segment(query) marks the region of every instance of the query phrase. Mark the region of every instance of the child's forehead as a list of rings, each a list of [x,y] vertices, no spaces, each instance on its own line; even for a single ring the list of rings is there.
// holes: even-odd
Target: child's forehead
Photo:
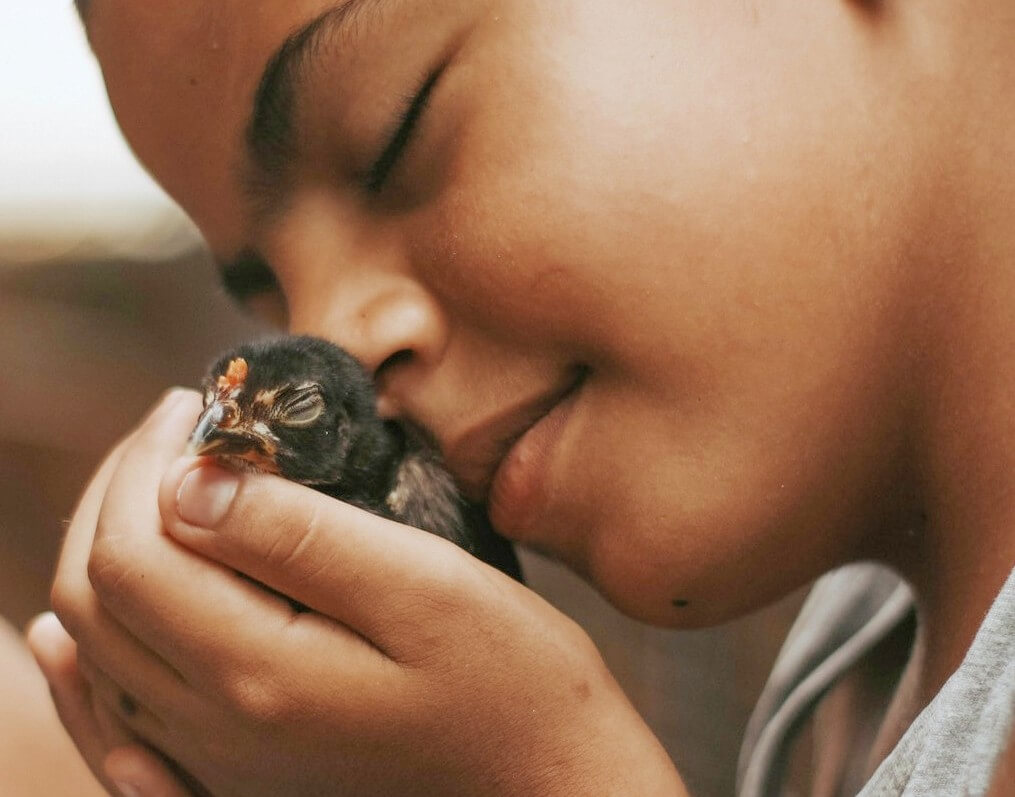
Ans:
[[[89,39],[101,65],[109,97],[121,128],[135,153],[172,197],[189,213],[216,251],[227,251],[242,244],[242,221],[238,214],[239,198],[235,175],[244,128],[250,112],[251,100],[266,62],[293,26],[292,11],[283,3],[260,3],[253,9],[233,0],[208,4],[186,0],[173,0],[161,5],[128,0],[89,0],[87,12]]]
[[[356,85],[372,83],[371,71],[392,72],[391,65],[409,60],[400,46],[393,56],[384,42],[390,28],[404,37],[440,12],[485,5],[458,0],[422,5],[406,0],[297,0],[288,4],[265,0],[222,0],[211,5],[195,0],[169,0],[161,5],[128,0],[88,0],[89,37],[100,61],[116,116],[135,153],[172,197],[188,212],[217,256],[228,262],[249,246],[250,185],[256,186],[258,206],[269,198],[254,164],[261,162],[292,164],[283,133],[293,128],[291,117],[294,80],[304,80],[312,56],[315,69],[328,65],[328,85],[339,85],[331,76],[345,71],[346,60],[358,60]],[[398,93],[385,85],[385,96]],[[418,43],[417,53],[430,46]]]

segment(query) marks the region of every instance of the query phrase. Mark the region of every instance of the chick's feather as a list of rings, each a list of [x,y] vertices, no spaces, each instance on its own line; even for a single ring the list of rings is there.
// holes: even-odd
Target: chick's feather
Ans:
[[[435,449],[420,432],[380,419],[375,408],[375,395],[370,377],[351,355],[328,341],[307,336],[285,336],[242,345],[224,354],[212,365],[205,380],[205,407],[190,440],[191,452],[212,457],[227,466],[274,473],[382,516],[442,536],[520,581],[520,569],[511,545],[492,530],[483,510],[464,501]]]

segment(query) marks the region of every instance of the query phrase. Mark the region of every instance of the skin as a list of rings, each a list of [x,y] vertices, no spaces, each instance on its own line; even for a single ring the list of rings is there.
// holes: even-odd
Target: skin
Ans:
[[[983,0],[970,9],[836,2],[771,4],[505,0],[439,0],[363,14],[357,36],[334,49],[308,85],[298,114],[303,144],[284,203],[245,194],[243,133],[261,70],[287,34],[332,3],[93,0],[88,27],[120,124],[140,159],[193,217],[221,261],[256,248],[276,270],[290,330],[334,339],[377,375],[383,411],[429,429],[454,464],[471,425],[518,401],[556,389],[578,365],[589,369],[541,481],[488,496],[500,531],[571,564],[627,614],[662,626],[689,627],[718,623],[760,606],[842,562],[868,557],[893,564],[916,586],[920,616],[917,644],[870,761],[873,768],[954,669],[1015,559],[1011,333],[1015,232],[1003,209],[1013,207],[1014,21],[1006,3]],[[646,793],[678,790],[676,775],[580,633],[546,604],[429,538],[374,554],[391,524],[329,505],[306,515],[307,494],[269,477],[243,477],[236,510],[210,533],[182,517],[177,489],[194,462],[174,462],[188,422],[185,400],[134,443],[130,462],[96,485],[74,524],[53,593],[57,614],[91,660],[89,683],[111,697],[125,688],[145,709],[123,722],[219,793],[283,793],[287,764],[307,773],[304,789],[345,782],[350,794],[450,787],[415,759],[406,727],[458,754],[447,762],[464,792],[539,793],[613,783]],[[449,63],[408,148],[381,194],[369,195],[355,182],[424,72],[443,57]],[[357,588],[379,597],[401,578],[427,596],[426,607],[399,604],[395,625],[321,562],[354,564]],[[399,723],[369,724],[370,711],[334,696],[373,680],[397,690]],[[214,564],[243,570],[338,622],[289,617],[283,605]],[[236,759],[266,723],[286,756]],[[432,607],[466,610],[471,622],[441,633]],[[149,777],[172,781],[153,759],[142,759]],[[246,660],[252,643],[265,652],[254,673]],[[482,740],[498,740],[503,756],[484,756]],[[212,564],[161,537],[161,528]],[[518,704],[546,708],[523,721]],[[290,629],[273,642],[255,629]],[[356,777],[335,763],[364,762]],[[532,750],[549,751],[532,773]],[[296,695],[272,687],[297,680]],[[545,684],[574,684],[563,696]],[[453,715],[464,734],[439,722]],[[325,720],[307,706],[334,708]]]
[[[6,734],[0,745],[0,765],[4,774],[4,787],[16,794],[29,795],[56,794],[78,794],[82,797],[97,797],[105,793],[91,776],[81,757],[76,755],[73,744],[61,727],[47,691],[47,683],[32,660],[19,633],[0,621],[0,659],[4,676],[0,681],[0,699],[4,708],[4,723],[7,728],[17,728],[17,734]],[[73,656],[58,661],[54,659],[54,674],[63,665],[73,666]],[[63,642],[57,637],[57,645],[62,646]]]

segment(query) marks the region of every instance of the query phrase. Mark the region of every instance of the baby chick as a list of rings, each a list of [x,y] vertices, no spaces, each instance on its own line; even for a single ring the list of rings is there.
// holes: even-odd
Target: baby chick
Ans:
[[[511,545],[492,530],[483,511],[463,500],[435,450],[418,434],[377,417],[372,381],[352,355],[325,340],[304,336],[288,336],[240,346],[221,357],[211,368],[205,380],[205,406],[189,441],[190,454],[209,456],[229,467],[276,474],[390,519],[426,530],[449,540],[520,581],[520,568]]]

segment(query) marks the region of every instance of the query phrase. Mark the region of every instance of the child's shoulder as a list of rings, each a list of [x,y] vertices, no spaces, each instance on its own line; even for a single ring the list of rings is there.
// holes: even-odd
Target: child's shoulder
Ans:
[[[892,571],[874,564],[855,564],[832,572],[816,581],[782,649],[748,726],[738,770],[738,792],[741,796],[777,793],[800,727],[810,718],[818,704],[848,674],[884,649],[889,640],[913,626],[913,593]],[[864,789],[864,793],[901,793],[908,783],[919,793],[984,793],[996,761],[1005,748],[1015,709],[1015,574],[1007,580],[958,670],[918,717]],[[893,672],[877,672],[882,678],[897,679],[903,658],[893,657],[887,664],[879,658],[875,670],[884,665]]]

